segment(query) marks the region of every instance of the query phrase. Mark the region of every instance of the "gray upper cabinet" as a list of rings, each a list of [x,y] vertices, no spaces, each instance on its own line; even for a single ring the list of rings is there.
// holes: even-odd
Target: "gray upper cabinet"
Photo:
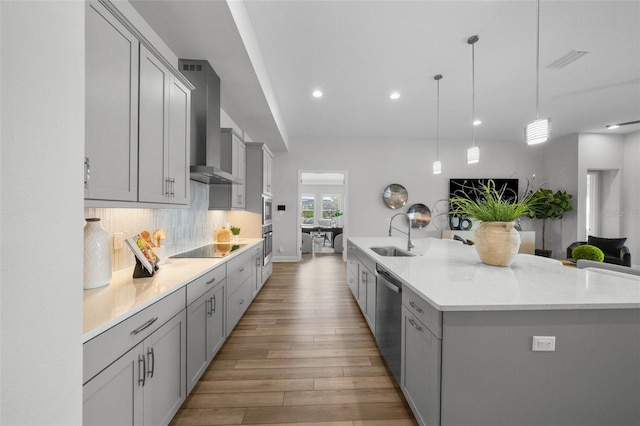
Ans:
[[[210,210],[245,210],[246,190],[245,191],[246,173],[246,150],[245,143],[240,135],[230,128],[221,128],[221,153],[220,158],[222,170],[232,175],[236,182],[230,183],[213,184],[209,186],[210,194]]]
[[[273,158],[271,153],[265,144],[261,143],[246,143],[246,196],[245,209],[252,212],[262,214],[262,194],[272,195],[272,188],[271,179],[273,163]]]
[[[86,8],[86,116],[85,139],[85,199],[136,201],[138,186],[137,178],[138,150],[138,95],[139,43],[137,38],[98,1],[91,1]]]
[[[140,46],[139,147],[139,201],[155,203],[188,204],[188,192],[189,172],[187,167],[189,131],[190,91],[174,77],[168,68],[152,53],[146,47]]]
[[[147,40],[109,0],[93,0],[87,5],[86,20],[86,119],[85,160],[85,198],[87,207],[158,207],[187,206],[189,202],[189,170],[190,98],[193,87]]]

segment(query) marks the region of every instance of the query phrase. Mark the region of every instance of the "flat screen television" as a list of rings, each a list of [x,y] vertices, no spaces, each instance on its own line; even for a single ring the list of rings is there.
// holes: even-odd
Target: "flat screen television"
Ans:
[[[450,198],[456,196],[465,196],[470,199],[474,200],[478,197],[476,195],[480,189],[481,191],[481,186],[486,184],[489,180],[493,180],[495,183],[495,187],[499,192],[505,187],[504,196],[507,199],[518,199],[519,183],[517,178],[500,179],[496,178],[461,178],[459,179],[450,179],[449,186],[449,190]]]

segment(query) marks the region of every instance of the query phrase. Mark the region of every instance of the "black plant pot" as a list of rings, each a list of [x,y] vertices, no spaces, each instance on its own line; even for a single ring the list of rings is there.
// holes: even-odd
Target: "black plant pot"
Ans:
[[[544,257],[551,258],[552,254],[552,250],[549,250],[535,249],[535,255]]]

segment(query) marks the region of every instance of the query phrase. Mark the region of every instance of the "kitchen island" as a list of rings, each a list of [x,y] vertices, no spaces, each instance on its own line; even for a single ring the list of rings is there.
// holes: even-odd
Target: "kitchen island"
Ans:
[[[348,254],[357,253],[362,268],[374,262],[402,282],[402,369],[400,385],[419,423],[433,425],[640,425],[640,279],[634,276],[618,277],[591,271],[569,268],[543,258],[519,254],[510,267],[495,267],[481,263],[474,248],[451,240],[415,239],[414,257],[389,257],[376,254],[370,247],[391,246],[406,248],[406,239],[378,237],[349,238]]]

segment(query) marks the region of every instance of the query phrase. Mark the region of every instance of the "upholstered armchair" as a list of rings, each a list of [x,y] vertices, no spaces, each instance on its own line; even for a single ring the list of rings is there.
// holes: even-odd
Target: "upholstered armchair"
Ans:
[[[623,244],[626,242],[626,238],[604,238],[589,236],[587,242],[573,242],[567,249],[567,259],[572,259],[572,253],[574,248],[581,245],[588,244],[595,246],[602,250],[605,256],[604,258],[604,262],[624,266],[631,266],[631,255],[629,249]]]

